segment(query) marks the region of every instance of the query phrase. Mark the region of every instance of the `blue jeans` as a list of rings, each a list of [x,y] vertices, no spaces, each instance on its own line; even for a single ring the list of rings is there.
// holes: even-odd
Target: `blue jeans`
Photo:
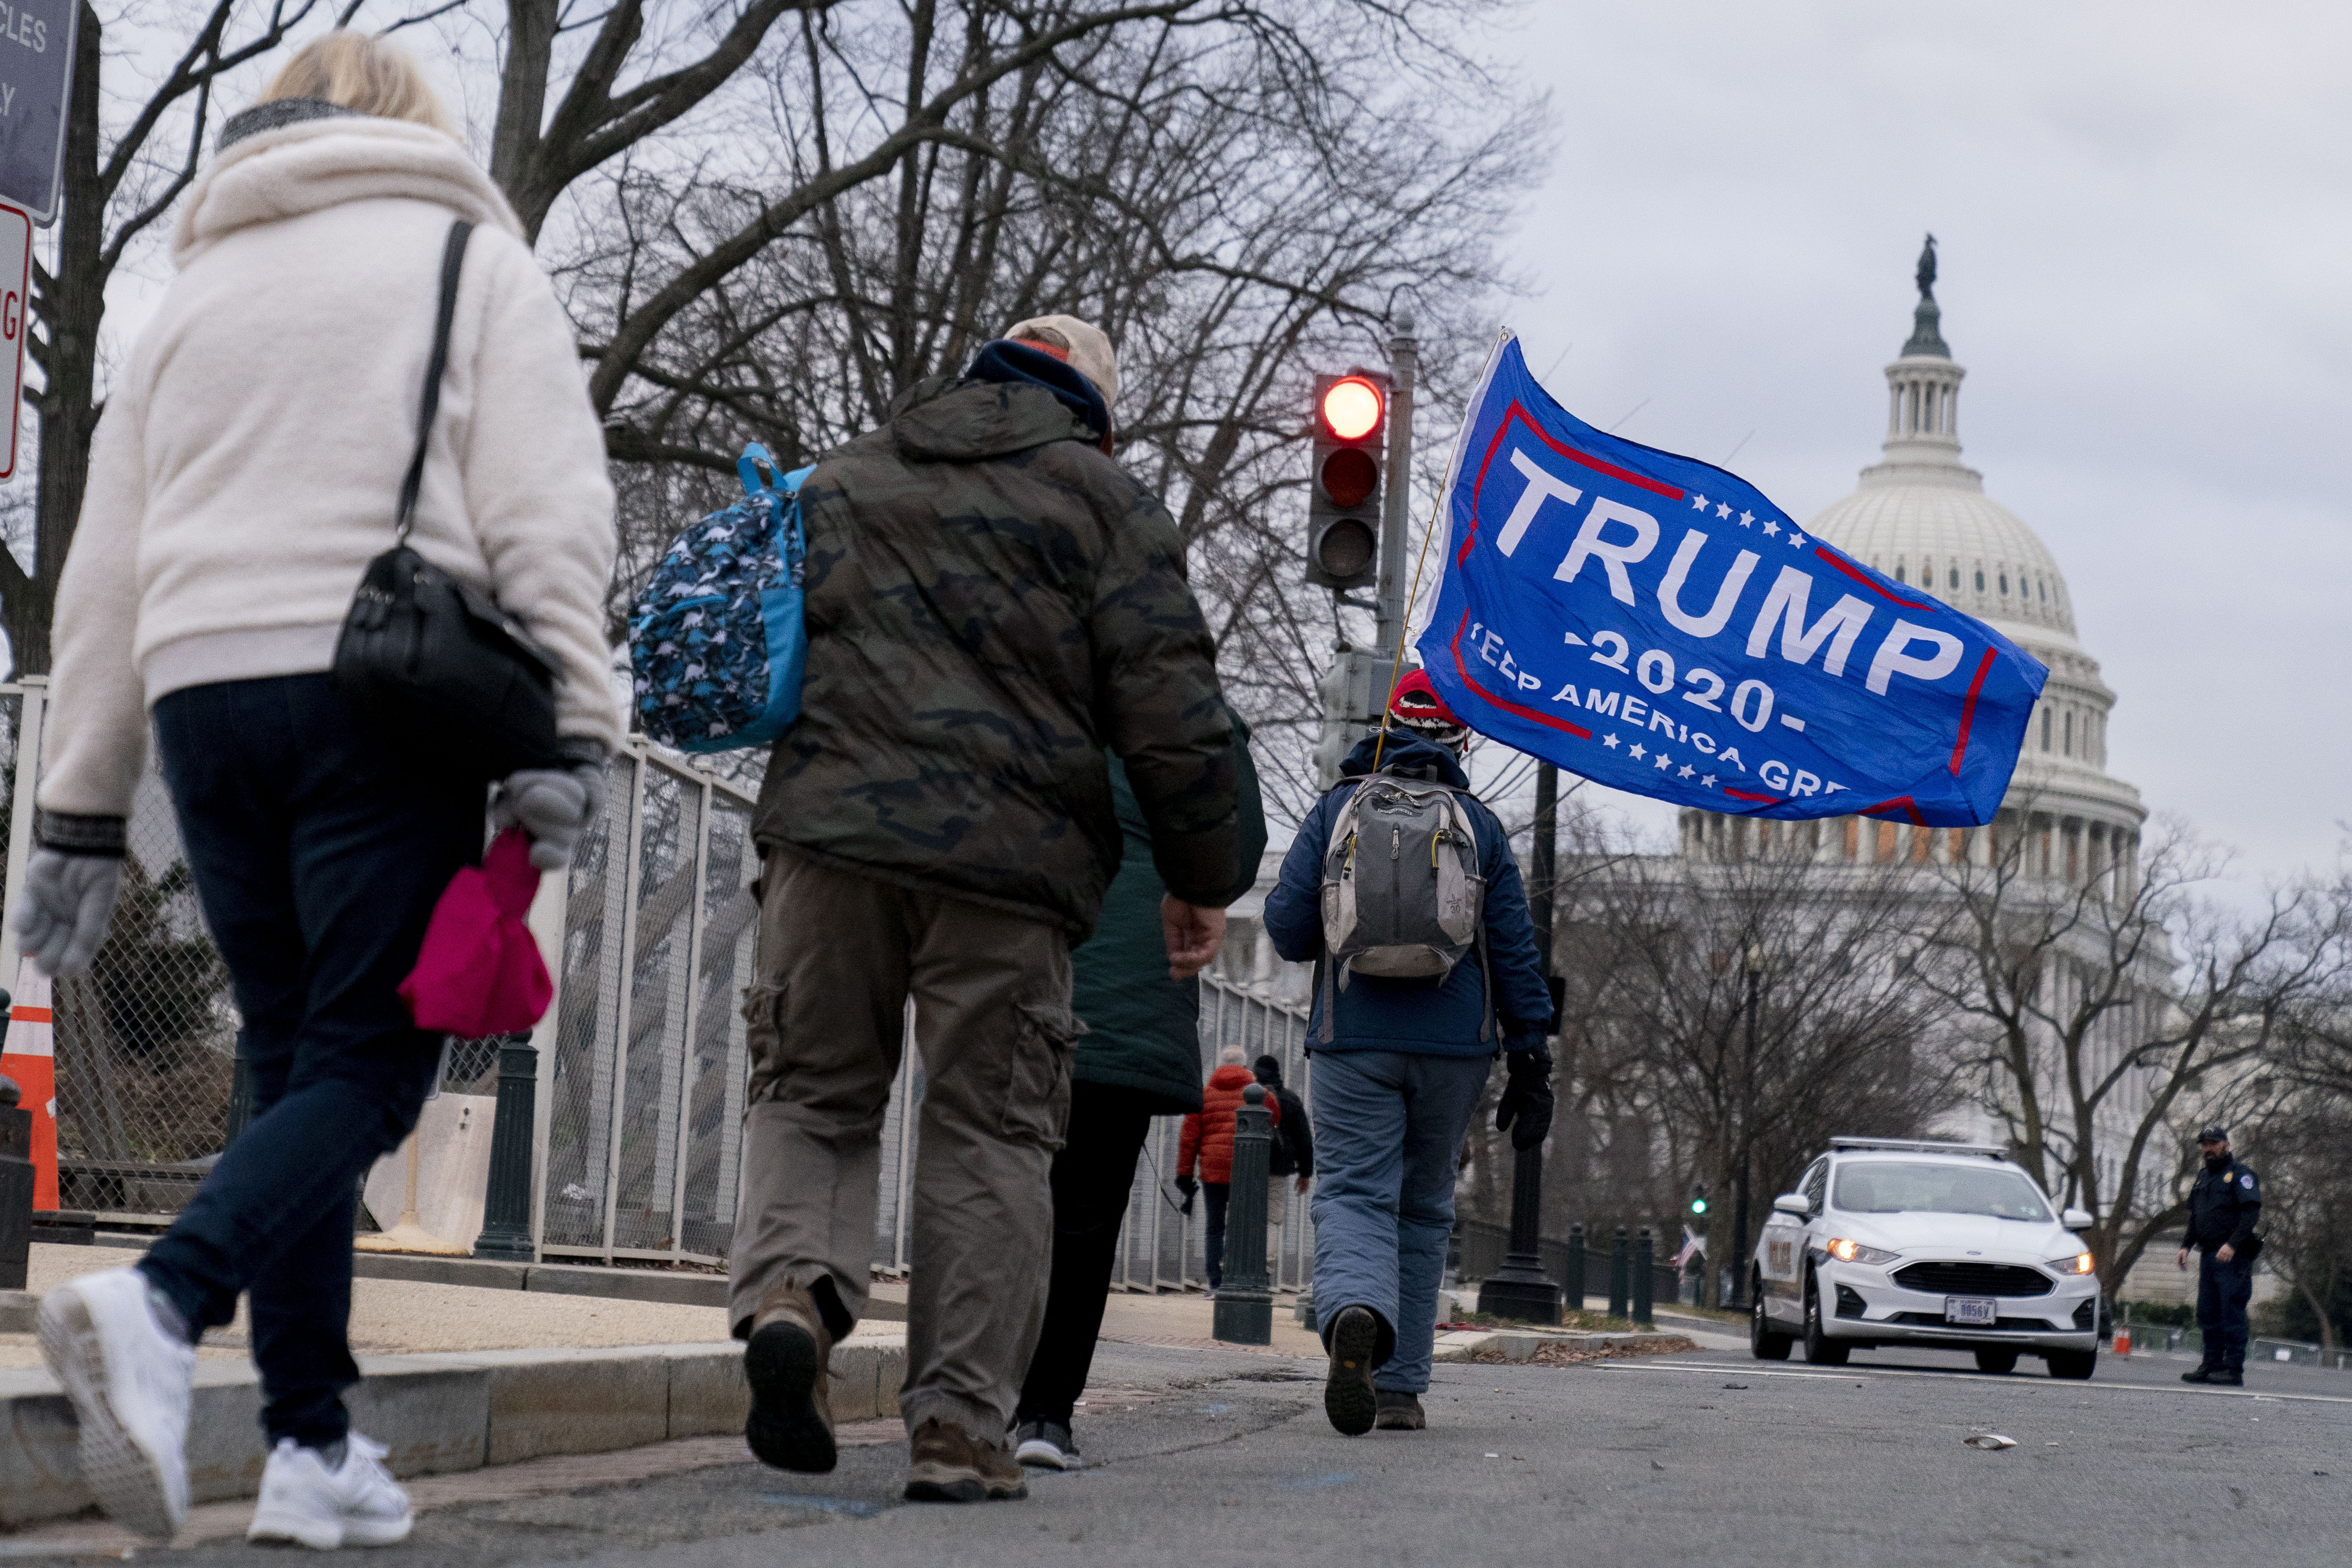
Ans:
[[[2222,1263],[2213,1250],[2200,1250],[2198,1319],[2203,1343],[2202,1364],[2208,1368],[2242,1372],[2249,1341],[2248,1309],[2252,1287],[2252,1263],[2242,1256]]]
[[[153,710],[162,763],[205,921],[230,971],[251,1082],[251,1119],[175,1223],[139,1266],[194,1327],[229,1322],[239,1293],[249,1292],[252,1355],[262,1377],[268,1435],[318,1447],[341,1439],[349,1425],[340,1394],[359,1379],[348,1345],[355,1185],[414,1127],[436,1068],[441,1037],[418,1030],[395,989],[414,964],[432,908],[458,868],[479,858],[485,830],[483,783],[394,749],[364,725],[320,674],[210,684],[166,694]]]
[[[1312,1207],[1316,1234],[1314,1288],[1318,1317],[1326,1329],[1349,1306],[1369,1307],[1383,1328],[1374,1382],[1382,1390],[1419,1394],[1429,1384],[1436,1308],[1454,1212],[1454,1185],[1460,1148],[1492,1066],[1492,1058],[1345,1050],[1314,1055],[1310,1108],[1318,1178]]]

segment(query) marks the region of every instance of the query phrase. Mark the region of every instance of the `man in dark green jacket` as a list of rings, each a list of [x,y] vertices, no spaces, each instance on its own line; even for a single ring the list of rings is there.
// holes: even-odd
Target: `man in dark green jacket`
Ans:
[[[1152,1117],[1199,1111],[1202,1107],[1198,973],[1214,955],[1214,947],[1179,956],[1167,936],[1161,910],[1169,891],[1154,867],[1152,832],[1121,768],[1113,764],[1113,784],[1126,848],[1093,938],[1074,953],[1074,1008],[1088,1030],[1076,1057],[1068,1140],[1053,1163],[1054,1256],[1044,1331],[1020,1392],[1015,1456],[1024,1464],[1067,1469],[1078,1458],[1071,1429],[1075,1402],[1084,1391],[1104,1315],[1118,1236]],[[1233,716],[1242,871],[1218,908],[1249,891],[1267,839],[1261,799],[1243,721]]]
[[[1122,852],[1109,766],[1121,760],[1168,890],[1169,948],[1213,952],[1212,924],[1247,877],[1239,854],[1234,743],[1204,622],[1184,580],[1181,539],[1161,504],[1106,454],[1118,375],[1108,340],[1087,323],[1058,316],[1024,323],[983,347],[962,377],[921,383],[898,401],[887,426],[823,458],[798,493],[807,536],[807,660],[799,720],[772,752],[752,828],[762,855],[756,976],[745,1001],[751,1073],[730,1299],[753,1399],[747,1436],[759,1458],[789,1470],[827,1471],[835,1459],[824,1378],[829,1351],[865,1309],[876,1221],[880,1131],[913,1000],[913,1035],[926,1071],[913,1186],[908,1376],[898,1399],[910,1437],[909,1499],[966,1501],[1026,1492],[1003,1441],[1044,1314],[1053,1220],[1048,1168],[1064,1138],[1078,1025],[1070,1012],[1070,946],[1088,936]]]

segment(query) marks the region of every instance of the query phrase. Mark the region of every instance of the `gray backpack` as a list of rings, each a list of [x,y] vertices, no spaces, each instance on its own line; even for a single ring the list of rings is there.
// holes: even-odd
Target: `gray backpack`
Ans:
[[[1322,1040],[1333,1040],[1336,988],[1346,989],[1350,973],[1393,978],[1433,977],[1440,984],[1466,954],[1476,949],[1484,977],[1483,900],[1486,889],[1472,819],[1454,785],[1376,773],[1363,780],[1335,818],[1322,871],[1320,908],[1324,936]],[[1491,1037],[1491,981],[1481,1039]]]

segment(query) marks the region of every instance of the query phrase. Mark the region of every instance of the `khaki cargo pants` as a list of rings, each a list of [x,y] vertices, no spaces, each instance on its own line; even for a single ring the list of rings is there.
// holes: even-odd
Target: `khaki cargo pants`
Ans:
[[[808,1289],[826,1275],[852,1316],[864,1315],[877,1230],[880,1133],[905,1036],[905,1002],[914,998],[914,1037],[925,1070],[912,1188],[908,1367],[899,1403],[908,1431],[930,1416],[960,1423],[973,1436],[1001,1441],[1040,1330],[1049,1282],[1052,1237],[1051,1158],[1065,1138],[1076,1024],[1070,1011],[1071,969],[1066,931],[975,904],[842,872],[772,850],[764,857],[755,978],[746,1000],[751,1073],[738,1216],[730,1258],[730,1315],[740,1336],[768,1287],[786,1280]]]

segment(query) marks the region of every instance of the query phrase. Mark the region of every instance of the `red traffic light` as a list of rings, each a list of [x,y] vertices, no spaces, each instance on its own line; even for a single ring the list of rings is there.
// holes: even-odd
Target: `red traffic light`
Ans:
[[[1337,438],[1351,441],[1363,438],[1378,429],[1384,413],[1384,396],[1379,388],[1368,379],[1351,375],[1338,381],[1325,390],[1320,404],[1320,416],[1327,428]]]

